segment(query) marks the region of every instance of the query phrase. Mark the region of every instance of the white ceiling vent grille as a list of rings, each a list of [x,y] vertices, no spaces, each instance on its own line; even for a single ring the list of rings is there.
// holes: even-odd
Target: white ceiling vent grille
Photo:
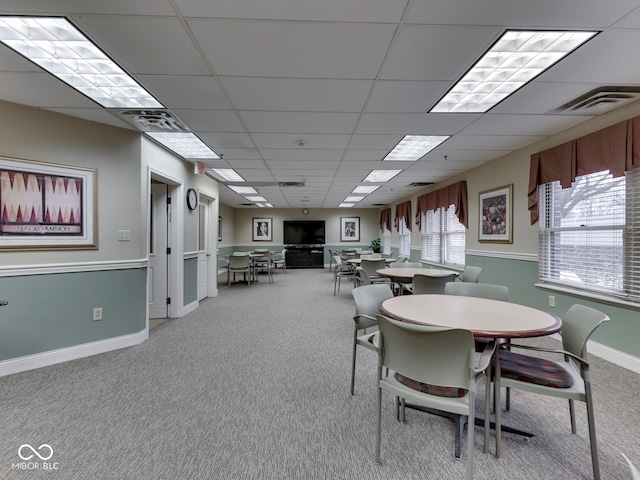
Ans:
[[[640,99],[640,87],[608,86],[603,86],[592,90],[581,96],[561,106],[554,111],[558,112],[591,115],[598,115],[636,100]]]
[[[141,131],[146,132],[189,132],[190,130],[178,119],[170,112],[165,110],[126,110],[119,112],[121,116],[131,124],[136,127]]]
[[[281,187],[287,188],[292,187],[303,187],[305,186],[305,182],[303,181],[299,182],[278,182],[278,185]]]

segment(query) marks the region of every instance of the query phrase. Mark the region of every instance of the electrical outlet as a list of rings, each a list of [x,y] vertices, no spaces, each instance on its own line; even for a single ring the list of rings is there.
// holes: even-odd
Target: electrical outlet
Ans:
[[[121,241],[130,241],[131,239],[131,234],[130,230],[118,230],[118,240]]]
[[[103,316],[103,312],[101,307],[98,307],[93,309],[93,321],[97,321],[102,320]]]
[[[549,295],[549,306],[551,307],[555,307],[556,305],[555,300],[555,296],[553,295]]]

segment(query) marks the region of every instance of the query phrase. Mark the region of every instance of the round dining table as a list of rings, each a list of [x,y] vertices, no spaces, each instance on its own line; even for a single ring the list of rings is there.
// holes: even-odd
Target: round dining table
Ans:
[[[397,320],[415,324],[470,330],[475,337],[503,339],[537,337],[549,335],[558,332],[562,327],[562,321],[557,315],[534,308],[509,302],[466,296],[431,294],[394,296],[380,303],[379,312]],[[502,425],[500,430],[532,438],[534,434],[523,430]],[[455,416],[434,410],[408,404],[407,407],[450,418]],[[460,458],[461,431],[462,425],[456,434],[455,451],[456,458]],[[475,422],[476,426],[483,426],[485,421],[476,417]],[[499,448],[497,444],[496,456],[500,456]],[[495,422],[490,422],[491,428],[495,428]],[[496,360],[496,368],[501,368]]]
[[[477,337],[500,338],[521,338],[545,336],[558,332],[562,327],[562,322],[559,317],[551,313],[531,307],[514,303],[482,298],[453,295],[425,294],[392,297],[382,302],[379,307],[381,313],[397,320],[417,324],[469,330]]]
[[[430,268],[412,267],[408,267],[404,268],[400,267],[391,267],[377,270],[375,271],[379,276],[390,278],[392,282],[400,284],[400,288],[398,290],[398,295],[402,296],[403,291],[402,284],[407,284],[412,283],[413,277],[417,274],[435,277],[448,277],[453,275],[457,276],[457,272],[451,270]]]
[[[364,257],[366,258],[355,258],[349,259],[348,258],[347,263],[359,266],[362,262],[362,260],[374,260],[372,261],[381,260],[385,260],[385,264],[389,264],[393,263],[397,261],[397,259],[391,258],[382,258],[384,257],[376,258],[368,258]]]

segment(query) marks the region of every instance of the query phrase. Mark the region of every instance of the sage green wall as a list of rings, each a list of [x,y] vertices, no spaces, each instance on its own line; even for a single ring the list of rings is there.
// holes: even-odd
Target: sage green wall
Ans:
[[[580,303],[602,311],[610,317],[611,321],[600,326],[593,335],[591,340],[640,358],[640,316],[636,310],[594,301],[586,298],[541,289],[534,286],[538,279],[538,263],[534,261],[506,259],[492,257],[467,255],[466,260],[467,265],[475,265],[484,268],[479,279],[480,283],[489,283],[503,285],[509,287],[509,298],[512,302],[526,305],[550,312],[562,317],[568,308],[575,303]],[[555,308],[549,306],[549,295],[555,296]]]
[[[12,359],[101,340],[140,332],[145,329],[146,291],[146,268],[118,270],[0,277],[0,289],[2,299],[10,301],[8,305],[0,308],[1,333],[0,338],[0,360]],[[103,307],[103,320],[93,321],[93,307]]]
[[[198,277],[197,273],[198,265],[198,258],[185,258],[183,268],[184,272],[183,291],[183,304],[187,305],[193,302],[197,301],[198,293]]]

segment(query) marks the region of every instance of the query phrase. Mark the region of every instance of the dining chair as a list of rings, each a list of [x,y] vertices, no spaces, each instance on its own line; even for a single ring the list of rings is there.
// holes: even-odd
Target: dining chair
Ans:
[[[361,274],[365,269],[368,276],[370,282],[375,283],[381,281],[389,282],[390,279],[382,277],[377,273],[377,270],[385,268],[386,262],[384,259],[363,258],[361,262],[360,268],[357,268],[356,271],[361,278]]]
[[[334,260],[336,265],[334,271],[334,295],[336,295],[336,291],[339,292],[342,278],[347,278],[354,282],[355,278],[355,270],[352,265],[343,262],[340,256],[335,255]]]
[[[465,282],[478,283],[479,277],[483,270],[483,268],[475,266],[466,266],[461,274],[460,273],[459,280]]]
[[[251,274],[252,276],[250,256],[247,254],[239,254],[233,253],[228,259],[229,262],[228,267],[228,273],[227,278],[228,282],[228,286],[231,286],[231,276],[233,273],[233,280],[235,283],[235,275],[238,273],[244,273],[244,279],[250,286],[251,282]]]
[[[562,350],[510,343],[498,349],[495,376],[495,394],[499,403],[500,387],[506,387],[561,398],[568,399],[572,433],[576,435],[575,409],[574,400],[583,401],[586,405],[594,479],[600,479],[600,473],[597,446],[594,411],[588,356],[586,345],[591,335],[602,322],[609,321],[609,317],[601,311],[576,303],[568,309],[563,318],[562,329]],[[547,352],[564,355],[562,360],[551,360],[514,352],[513,348],[542,352]],[[499,407],[496,411],[496,456],[500,455],[501,437],[500,433],[501,411]],[[506,409],[510,410],[510,402],[506,403]]]
[[[468,416],[467,441],[467,478],[471,479],[473,475],[474,430],[475,418],[475,395],[478,386],[484,383],[486,397],[489,391],[488,377],[485,373],[490,364],[495,348],[493,341],[476,361],[473,333],[467,330],[451,329],[412,324],[398,321],[378,314],[379,342],[377,417],[375,461],[380,464],[382,401],[382,392],[384,391],[417,405],[462,416]],[[489,402],[485,401],[485,452],[487,447],[489,424]],[[388,368],[391,373],[384,378],[382,374],[383,368]]]
[[[502,301],[508,301],[508,287],[501,285],[479,283],[457,282],[448,282],[444,288],[444,293],[448,295],[454,295],[476,297]]]
[[[439,277],[427,275],[428,274],[417,274],[413,276],[412,283],[412,294],[444,294],[446,283],[454,282],[458,274],[452,272],[451,275]]]
[[[351,384],[351,395],[354,395],[355,372],[356,362],[356,354],[357,346],[361,346],[370,350],[377,350],[377,331],[369,334],[365,331],[371,327],[377,326],[377,316],[379,313],[379,303],[394,296],[389,284],[369,284],[352,289],[352,294],[355,301],[355,315],[353,316],[354,324],[352,359]]]
[[[627,456],[623,453],[621,453],[621,454],[627,463],[630,469],[631,473],[631,479],[634,480],[640,480],[640,472]]]
[[[285,249],[281,252],[277,252],[273,253],[271,257],[272,267],[273,271],[279,268],[286,274],[286,264]]]
[[[256,275],[256,281],[259,270],[266,271],[268,277],[269,283],[273,283],[273,264],[271,259],[272,253],[268,249],[264,250],[254,250],[252,253],[262,255],[253,259],[253,265],[254,271]]]

